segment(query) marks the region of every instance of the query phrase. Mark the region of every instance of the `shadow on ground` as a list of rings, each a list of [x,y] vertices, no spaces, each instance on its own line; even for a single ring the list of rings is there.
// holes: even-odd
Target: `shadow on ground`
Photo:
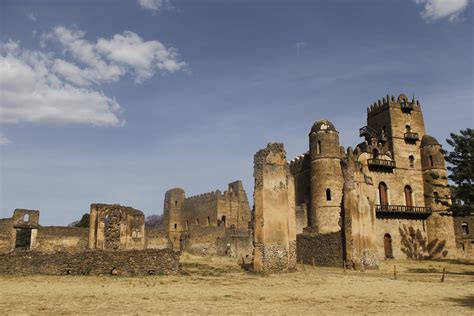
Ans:
[[[453,302],[461,306],[468,307],[474,309],[474,295],[468,295],[463,297],[457,298],[451,298],[445,299],[448,301]]]

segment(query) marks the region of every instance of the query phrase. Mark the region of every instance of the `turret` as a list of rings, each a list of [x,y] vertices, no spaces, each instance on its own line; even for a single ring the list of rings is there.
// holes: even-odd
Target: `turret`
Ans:
[[[432,212],[431,216],[427,220],[427,229],[428,241],[431,243],[445,244],[442,250],[433,255],[438,256],[443,256],[446,254],[451,257],[455,254],[456,248],[455,246],[453,220],[451,216],[448,216],[446,211],[451,203],[451,199],[444,157],[441,146],[435,138],[426,134],[421,141],[421,160],[423,176],[424,192],[425,206],[431,208]]]
[[[174,188],[167,191],[165,195],[164,208],[164,224],[166,228],[169,232],[179,232],[185,230],[185,227],[183,227],[182,217],[182,213],[184,206],[185,193],[183,189],[179,188]]]
[[[341,158],[339,142],[339,134],[332,123],[327,120],[320,120],[313,125],[309,135],[310,143],[311,173],[311,213],[309,225],[318,233],[329,233],[336,232],[340,230],[339,222],[341,207],[343,182],[344,183],[340,162]]]

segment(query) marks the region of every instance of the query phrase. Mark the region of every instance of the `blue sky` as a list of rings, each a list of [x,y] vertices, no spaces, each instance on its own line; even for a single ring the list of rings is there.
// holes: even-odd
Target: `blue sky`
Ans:
[[[64,225],[80,217],[93,202],[118,203],[141,209],[148,215],[162,212],[164,193],[168,188],[183,186],[188,196],[226,187],[229,182],[242,178],[250,199],[253,191],[253,154],[271,141],[284,141],[288,160],[308,149],[307,134],[313,122],[322,118],[330,119],[339,131],[342,146],[353,146],[360,142],[357,129],[365,124],[366,106],[388,94],[415,94],[422,104],[427,131],[443,143],[449,133],[473,126],[473,5],[471,0],[273,1],[193,1],[165,0],[93,1],[4,1],[0,2],[1,55],[0,68],[0,217],[9,217],[15,208],[41,209],[41,225]]]

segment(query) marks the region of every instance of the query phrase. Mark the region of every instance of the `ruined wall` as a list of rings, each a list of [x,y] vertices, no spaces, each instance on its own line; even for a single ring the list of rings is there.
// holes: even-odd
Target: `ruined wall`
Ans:
[[[144,214],[140,211],[126,206],[122,206],[118,204],[91,204],[89,234],[89,249],[116,250],[145,249],[145,223]]]
[[[458,215],[453,217],[453,222],[456,238],[456,242],[459,252],[462,256],[469,257],[474,257],[474,214],[470,215],[466,214],[467,215]]]
[[[343,252],[342,237],[341,232],[330,233],[324,234],[312,233],[310,228],[305,228],[305,233],[297,235],[297,250],[296,250],[298,262],[309,264],[314,264],[318,266],[332,266],[341,267],[343,262],[342,257]]]
[[[309,152],[304,154],[303,154],[290,161],[290,171],[293,176],[295,185],[295,189],[296,221],[297,225],[296,232],[298,234],[303,232],[303,228],[307,227],[312,223],[310,207],[311,209],[311,180],[310,157]]]
[[[218,201],[221,195],[220,190],[215,192],[207,193],[187,198],[184,201],[184,208],[182,216],[182,220],[185,224],[184,225],[185,229],[189,229],[192,224],[196,225],[205,226],[218,226],[217,217]]]
[[[170,243],[166,229],[163,227],[145,227],[146,244],[145,247],[147,249],[157,249],[172,248]]]
[[[367,176],[368,171],[367,167],[356,161],[351,148],[349,148],[347,157],[343,161],[344,186],[343,201],[343,211],[344,251],[346,264],[358,269],[361,267],[366,268],[378,268],[378,258],[376,238],[375,190],[371,178]]]
[[[6,254],[0,254],[0,274],[19,274],[24,275],[35,274],[58,275],[72,274],[75,275],[110,275],[113,268],[115,268],[118,275],[144,275],[155,274],[159,275],[168,274],[175,274],[179,273],[179,253],[169,249],[164,249],[160,250],[132,250],[115,252],[105,251],[65,252],[45,253],[33,251],[21,252],[13,252]]]
[[[13,223],[12,219],[7,218],[9,219],[0,219],[0,253],[7,252],[11,251],[14,248],[15,240],[13,228]]]
[[[217,254],[217,239],[225,236],[225,227],[221,226],[203,226],[191,224],[189,228],[189,232],[185,250],[191,253],[198,254]]]
[[[266,148],[256,153],[254,157],[254,174],[255,182],[254,191],[255,215],[254,232],[254,248],[253,269],[257,272],[268,273],[290,271],[294,270],[296,265],[296,234],[294,182],[287,163],[283,143],[269,143]]]
[[[217,254],[223,256],[227,256],[241,258],[246,258],[252,256],[254,247],[253,246],[252,235],[250,230],[236,230],[226,229],[225,237],[219,237],[216,244],[217,246]]]
[[[35,244],[32,250],[43,252],[52,252],[65,251],[72,252],[83,251],[87,249],[88,241],[88,228],[64,227],[44,227],[40,226],[38,229]]]

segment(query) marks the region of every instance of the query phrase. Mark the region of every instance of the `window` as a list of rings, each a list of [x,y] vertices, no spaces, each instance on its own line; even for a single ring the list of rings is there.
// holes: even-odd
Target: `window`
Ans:
[[[317,154],[321,154],[321,141],[319,141],[317,142],[317,146],[316,150]]]
[[[374,148],[372,152],[374,160],[375,159],[377,159],[379,155],[379,151],[378,150]]]
[[[405,187],[404,192],[405,196],[405,200],[406,206],[413,206],[413,199],[412,195],[413,193],[412,188],[408,185],[406,186]]]
[[[413,155],[410,155],[409,158],[409,164],[410,168],[414,168],[415,160],[415,159]]]
[[[226,227],[226,216],[222,216],[221,219],[221,221],[224,227]]]
[[[207,226],[210,226],[210,218],[208,215],[207,220]]]
[[[199,219],[197,218],[196,217],[195,222],[198,226],[199,224]]]
[[[469,233],[469,228],[467,223],[465,222],[464,221],[461,225],[462,234],[464,235],[468,235]]]
[[[29,214],[24,214],[23,219],[24,222],[28,222],[30,219],[30,218]]]
[[[429,163],[430,167],[433,167],[434,166],[433,157],[431,154],[429,157]]]
[[[186,228],[188,231],[189,227],[189,220],[186,220]]]
[[[380,182],[379,187],[379,196],[380,204],[383,205],[388,205],[388,190],[387,186],[384,182]]]
[[[411,128],[410,125],[407,124],[405,127],[406,132],[409,133],[411,132]]]
[[[326,189],[326,199],[327,201],[331,201],[331,191],[328,187],[328,189]]]
[[[438,204],[440,203],[439,197],[439,193],[435,191],[433,194],[435,203]]]
[[[174,224],[174,229],[177,230],[177,223]]]
[[[177,206],[178,202],[179,201],[175,200],[175,206]]]

